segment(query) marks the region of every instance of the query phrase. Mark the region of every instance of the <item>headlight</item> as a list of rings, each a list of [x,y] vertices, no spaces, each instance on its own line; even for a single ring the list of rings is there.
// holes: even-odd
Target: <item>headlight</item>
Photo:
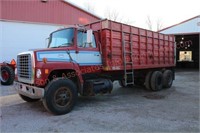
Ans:
[[[41,77],[42,74],[41,69],[37,69],[36,73],[36,77],[38,78],[42,78]]]

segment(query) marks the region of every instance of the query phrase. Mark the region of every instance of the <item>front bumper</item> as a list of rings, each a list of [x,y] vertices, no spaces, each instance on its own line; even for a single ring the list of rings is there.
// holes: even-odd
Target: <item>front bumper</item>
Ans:
[[[40,99],[44,97],[44,88],[41,88],[33,86],[18,82],[15,81],[14,84],[14,86],[18,93],[22,95],[26,96],[33,99]]]

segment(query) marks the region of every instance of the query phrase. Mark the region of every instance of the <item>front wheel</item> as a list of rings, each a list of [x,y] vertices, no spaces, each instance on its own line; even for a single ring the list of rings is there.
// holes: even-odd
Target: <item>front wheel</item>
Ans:
[[[43,103],[46,109],[56,115],[60,115],[65,114],[71,111],[75,104],[77,99],[77,90],[75,85],[71,80],[67,79],[55,79],[49,83],[45,89],[45,95],[43,99]]]

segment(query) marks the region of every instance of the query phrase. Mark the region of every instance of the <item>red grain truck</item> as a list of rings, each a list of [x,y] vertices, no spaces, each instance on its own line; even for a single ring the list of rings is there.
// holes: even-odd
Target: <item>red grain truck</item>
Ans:
[[[75,105],[78,94],[85,96],[93,96],[99,93],[111,93],[113,86],[112,82],[116,80],[123,86],[130,86],[134,84],[143,85],[149,90],[156,91],[166,88],[170,88],[174,79],[175,53],[174,37],[143,29],[112,21],[106,19],[83,26],[70,26],[56,31],[50,34],[49,43],[48,48],[25,52],[17,55],[17,74],[15,83],[15,87],[22,99],[28,102],[33,102],[42,99],[44,105],[47,110],[57,115],[69,113]]]

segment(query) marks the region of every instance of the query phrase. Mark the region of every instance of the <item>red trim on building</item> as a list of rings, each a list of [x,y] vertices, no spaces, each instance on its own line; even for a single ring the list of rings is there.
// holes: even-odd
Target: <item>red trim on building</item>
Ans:
[[[40,0],[33,0],[29,1],[19,0],[0,0],[1,10],[1,14],[0,19],[5,20],[12,20],[16,21],[33,22],[45,23],[58,24],[64,25],[81,24],[85,24],[90,23],[98,20],[102,18],[100,18],[68,2],[61,0],[47,0],[47,2],[43,2]]]

